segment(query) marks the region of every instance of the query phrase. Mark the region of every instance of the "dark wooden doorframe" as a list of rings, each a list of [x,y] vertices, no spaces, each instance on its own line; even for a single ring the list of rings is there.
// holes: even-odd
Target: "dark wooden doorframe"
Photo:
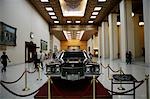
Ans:
[[[36,44],[35,44],[32,42],[25,42],[25,63],[32,62],[33,62],[33,55],[36,50]]]

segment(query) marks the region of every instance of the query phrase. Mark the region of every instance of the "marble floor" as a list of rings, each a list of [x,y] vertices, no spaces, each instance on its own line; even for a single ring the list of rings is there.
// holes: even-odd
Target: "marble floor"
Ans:
[[[101,63],[105,66],[107,66],[109,63],[110,67],[114,70],[118,70],[121,67],[124,73],[127,74],[131,74],[139,81],[145,79],[145,74],[150,74],[150,67],[144,64],[143,60],[142,59],[138,59],[133,62],[132,64],[128,64],[124,63],[119,60],[110,61],[109,59],[104,59],[106,60],[99,60],[96,62]],[[27,77],[27,87],[28,87],[31,89],[27,91],[23,91],[21,90],[25,88],[25,77],[23,76],[17,83],[9,84],[5,84],[10,90],[18,94],[23,95],[29,94],[33,92],[39,88],[45,83],[46,83],[48,78],[47,77],[45,74],[46,72],[44,67],[44,70],[41,70],[41,76],[42,80],[37,80],[38,78],[38,72],[28,74]],[[7,68],[7,72],[0,72],[0,80],[11,82],[9,81],[13,81],[19,78],[25,70],[25,68],[29,71],[31,72],[35,70],[34,69],[33,63],[29,63],[31,64],[23,64],[12,66],[8,66]],[[34,99],[34,94],[30,96],[26,97],[18,97],[12,94],[6,90],[0,85],[0,99]],[[108,74],[107,72],[108,70],[103,68],[102,70],[102,74],[98,77],[98,79],[106,88],[110,89],[111,87],[111,82],[108,78]],[[140,87],[136,89],[136,95],[135,99],[147,99],[146,96],[146,83],[144,82]],[[113,96],[113,99],[133,99],[133,96],[128,96],[117,95]],[[132,86],[130,85],[122,85],[126,90],[131,89],[132,89]],[[119,91],[117,90],[118,86],[116,84],[114,87],[114,91]],[[110,72],[110,74],[115,74],[112,72]],[[46,64],[48,61],[47,59]],[[0,68],[1,70],[1,66]]]

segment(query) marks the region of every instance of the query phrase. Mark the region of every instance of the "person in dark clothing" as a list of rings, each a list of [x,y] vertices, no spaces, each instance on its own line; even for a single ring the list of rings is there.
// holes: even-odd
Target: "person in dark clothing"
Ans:
[[[131,65],[132,61],[132,52],[130,50],[128,54],[129,56],[129,62]]]
[[[37,56],[37,52],[35,51],[33,55],[33,60],[36,70],[38,68],[37,65],[37,60],[38,62]]]
[[[8,59],[10,63],[11,62],[6,54],[6,52],[3,52],[3,54],[0,58],[1,63],[3,64],[3,68],[1,69],[2,73],[4,70],[6,73],[7,61]]]
[[[128,65],[129,61],[129,54],[130,53],[126,52],[126,62]]]

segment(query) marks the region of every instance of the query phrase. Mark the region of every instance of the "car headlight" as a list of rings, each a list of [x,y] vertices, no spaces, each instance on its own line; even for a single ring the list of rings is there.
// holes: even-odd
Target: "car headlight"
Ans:
[[[86,72],[90,72],[90,68],[88,66],[86,69]]]

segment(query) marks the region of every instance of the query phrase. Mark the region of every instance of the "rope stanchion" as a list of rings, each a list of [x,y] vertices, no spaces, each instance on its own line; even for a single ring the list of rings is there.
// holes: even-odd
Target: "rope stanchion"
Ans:
[[[48,99],[51,99],[51,77],[52,76],[48,75]]]
[[[96,85],[95,87],[96,83],[95,85],[96,82],[95,75],[93,75],[93,99],[97,98],[96,97],[96,91],[95,93],[96,89],[95,91],[96,87],[95,89]]]
[[[27,69],[25,69],[25,89],[24,87],[23,91],[27,91],[31,89],[27,87]]]
[[[14,92],[9,89],[1,82],[0,83],[7,91],[16,96],[23,97],[31,96],[32,95],[36,93],[39,89],[38,89],[35,91],[29,94],[25,95],[20,95]]]
[[[41,75],[41,68],[39,64],[38,69],[38,79],[36,80],[42,80]]]
[[[149,99],[149,75],[145,75],[146,85],[146,95],[147,99]]]
[[[10,82],[8,82],[1,80],[2,83],[10,84],[18,82],[24,75],[25,73],[24,71],[23,73],[17,80]]]

